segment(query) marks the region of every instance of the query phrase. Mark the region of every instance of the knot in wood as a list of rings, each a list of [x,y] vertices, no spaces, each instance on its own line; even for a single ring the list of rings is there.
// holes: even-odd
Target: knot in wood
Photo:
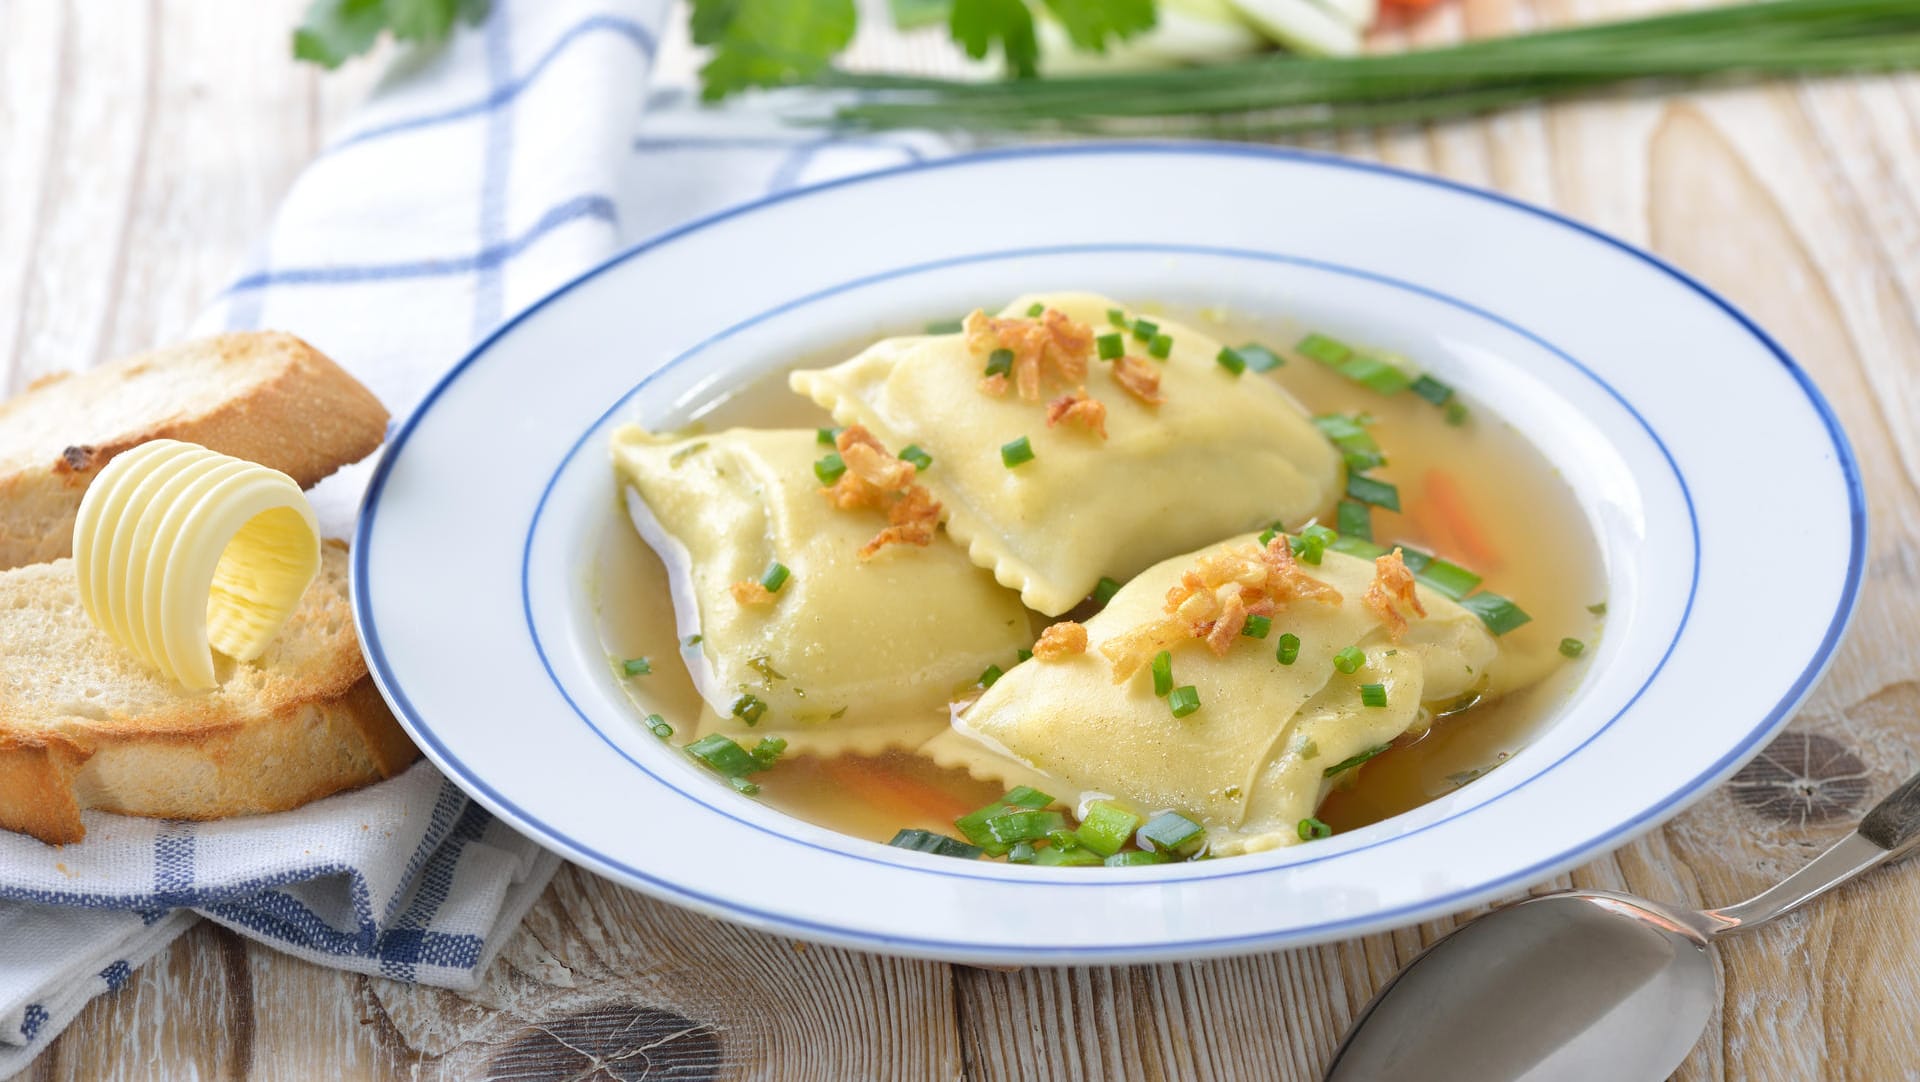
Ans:
[[[1866,795],[1870,773],[1856,754],[1833,738],[1817,733],[1789,732],[1781,735],[1729,782],[1729,791],[1735,801],[1767,820],[1790,826],[1801,826],[1849,817]]]
[[[629,1082],[665,1080],[704,1080],[716,1077],[722,1065],[720,1034],[714,1027],[659,1008],[611,1004],[529,1026],[510,1039],[488,1062],[486,1078],[493,1082]]]

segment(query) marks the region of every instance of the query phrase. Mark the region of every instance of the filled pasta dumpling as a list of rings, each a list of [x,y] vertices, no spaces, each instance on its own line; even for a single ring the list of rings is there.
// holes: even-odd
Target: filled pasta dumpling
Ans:
[[[791,386],[832,412],[839,423],[863,425],[891,447],[917,443],[941,464],[925,481],[945,510],[946,529],[977,562],[1042,614],[1059,615],[1084,599],[1104,576],[1123,581],[1160,560],[1273,521],[1300,523],[1329,508],[1343,483],[1342,460],[1300,407],[1274,382],[1244,371],[1244,359],[1196,330],[1167,320],[1147,321],[1096,294],[1072,293],[1023,297],[995,318],[976,311],[958,334],[887,339],[833,368],[793,372]]]
[[[956,717],[956,729],[935,739],[925,751],[936,760],[994,774],[993,760],[1009,758],[1065,782],[1072,792],[1110,794],[1143,813],[1175,810],[1206,826],[1213,853],[1224,854],[1291,843],[1347,763],[1376,750],[1483,687],[1498,663],[1498,645],[1476,615],[1416,582],[1396,553],[1373,561],[1328,551],[1317,566],[1301,563],[1282,534],[1266,545],[1247,537],[1160,563],[1131,581],[1086,625],[1057,624],[1041,636],[1034,659],[1016,666]]]
[[[1032,639],[1030,620],[1016,598],[936,530],[938,510],[914,481],[917,470],[858,433],[840,433],[840,447],[821,446],[812,430],[741,430],[672,439],[627,426],[614,435],[611,449],[630,515],[639,532],[666,564],[678,628],[695,686],[716,715],[702,730],[783,737],[799,751],[864,752],[916,744],[947,724],[946,702],[991,664],[1008,665]]]

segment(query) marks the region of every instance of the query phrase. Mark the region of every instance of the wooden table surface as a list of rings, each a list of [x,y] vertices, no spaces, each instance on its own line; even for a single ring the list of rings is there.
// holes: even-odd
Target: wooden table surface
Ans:
[[[1347,1024],[1383,979],[1456,922],[1450,919],[1331,946],[1224,960],[1139,967],[987,971],[810,946],[699,917],[570,868],[560,874],[475,996],[335,972],[279,955],[205,922],[80,1017],[21,1078],[769,1078],[792,1079],[1313,1078]],[[1831,672],[1786,734],[1745,773],[1660,830],[1549,885],[1625,889],[1689,905],[1727,903],[1772,883],[1841,832],[1863,805],[1920,765],[1920,80],[1830,80],[1563,106],[1436,128],[1327,140],[1322,146],[1482,184],[1555,208],[1656,251],[1727,294],[1776,333],[1830,396],[1859,450],[1873,517],[1869,573],[1856,623]],[[286,60],[286,35],[306,0],[213,4],[190,0],[0,0],[0,380],[15,390],[33,377],[174,339],[230,276],[291,179],[375,77],[368,64],[327,79]],[[1881,873],[1723,952],[1721,1008],[1677,1079],[1920,1079],[1920,871]],[[1464,0],[1415,29],[1417,39],[1441,39],[1671,6],[1671,0]],[[1756,607],[1791,578],[1754,585]]]

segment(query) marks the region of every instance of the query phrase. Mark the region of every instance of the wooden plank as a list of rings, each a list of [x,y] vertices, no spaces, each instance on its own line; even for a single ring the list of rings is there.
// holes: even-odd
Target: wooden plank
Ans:
[[[410,987],[299,963],[207,925],[186,936],[117,995],[96,1001],[25,1077],[42,1079],[178,1076],[277,1079],[640,1077],[815,1078],[1311,1078],[1375,987],[1460,918],[1308,950],[1158,966],[985,972],[813,947],[707,920],[570,870],[562,874],[473,996]],[[1668,98],[1578,103],[1435,128],[1312,140],[1319,145],[1509,190],[1655,248],[1759,316],[1820,381],[1859,449],[1875,518],[1869,582],[1850,646],[1777,749],[1663,830],[1557,881],[1719,905],[1761,889],[1818,850],[1875,796],[1920,764],[1911,733],[1920,709],[1920,652],[1909,635],[1920,592],[1920,152],[1920,80],[1836,80]],[[173,336],[237,265],[294,173],[372,77],[365,67],[324,82],[284,61],[283,41],[304,0],[211,9],[189,3],[55,5],[0,2],[0,358],[9,384]],[[1726,945],[1724,1001],[1708,1038],[1675,1077],[1685,1080],[1915,1077],[1920,974],[1904,915],[1920,904],[1920,877],[1896,871],[1874,877],[1767,931]],[[1423,42],[1668,6],[1662,0],[1469,0],[1403,36]],[[858,45],[861,64],[956,70],[934,34],[902,44],[868,31]]]

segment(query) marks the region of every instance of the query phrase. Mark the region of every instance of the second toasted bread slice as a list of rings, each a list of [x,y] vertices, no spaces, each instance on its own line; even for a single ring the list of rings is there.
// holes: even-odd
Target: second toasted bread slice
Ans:
[[[221,687],[202,694],[183,690],[122,650],[92,624],[81,605],[70,559],[0,572],[0,826],[58,844],[85,836],[79,812],[88,808],[140,816],[203,819],[281,810],[392,775],[419,756],[374,689],[357,641],[347,590],[345,546],[327,545],[320,574],[266,654],[251,663],[231,663]]]
[[[272,331],[223,335],[126,358],[80,374],[47,377],[0,406],[0,570],[70,555],[73,522],[88,483],[116,454],[154,438],[175,438],[285,472],[304,488],[375,450],[382,441],[389,415],[376,397],[327,357],[292,335]]]

